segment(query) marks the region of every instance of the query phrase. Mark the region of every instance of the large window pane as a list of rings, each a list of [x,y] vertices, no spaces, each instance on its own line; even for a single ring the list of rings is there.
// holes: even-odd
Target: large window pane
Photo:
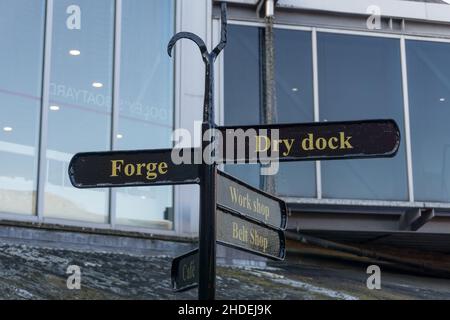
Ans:
[[[258,124],[260,121],[260,106],[261,102],[260,95],[260,29],[253,27],[234,26],[230,24],[228,32],[228,41],[227,46],[224,52],[225,65],[224,76],[225,96],[224,103],[225,117],[224,121],[225,125],[245,125]],[[256,187],[260,186],[259,166],[255,164],[248,165],[227,165],[225,170],[229,173]]]
[[[230,125],[246,125],[259,124],[261,120],[262,91],[261,84],[262,63],[261,58],[261,41],[264,37],[263,30],[254,27],[230,26],[229,39],[225,53],[225,124]],[[277,109],[278,123],[313,122],[312,52],[311,45],[311,36],[309,32],[293,31],[277,29],[275,33],[276,73]],[[279,172],[275,177],[277,193],[286,196],[314,197],[316,188],[314,163],[281,163]],[[259,165],[231,165],[227,167],[227,171],[243,179],[256,187],[260,187]]]
[[[429,42],[407,41],[407,48],[408,78],[409,84],[409,102],[410,108],[414,188],[415,200],[429,201],[450,202],[450,127],[449,123],[450,115],[450,67],[449,62],[450,44]]]
[[[394,119],[398,124],[402,132],[404,132],[402,88],[399,40],[392,39],[319,33],[318,37],[320,108],[320,121],[337,121],[388,118]],[[331,198],[394,200],[407,200],[407,182],[405,148],[404,139],[398,153],[395,158],[330,161],[322,161],[323,197]]]
[[[35,207],[37,172],[37,151],[39,132],[39,126],[43,54],[44,16],[45,4],[43,0],[1,0],[0,5],[0,42],[2,46],[0,53],[0,193],[0,212],[4,213],[31,214],[35,213]]]
[[[116,147],[121,150],[130,149],[147,149],[168,148],[172,147],[171,138],[173,126],[173,61],[167,54],[167,45],[174,32],[174,0],[124,0],[122,11],[122,36],[119,121],[118,133],[116,137]],[[140,187],[117,189],[116,204],[116,220],[118,224],[168,229],[173,229],[172,187]]]
[[[312,74],[312,59],[311,36],[310,32],[283,30],[276,30],[275,35],[276,73],[277,107],[279,123],[290,123],[313,122],[314,118]],[[276,177],[276,183],[277,193],[284,196],[311,197],[316,197],[315,166],[315,162],[293,162],[291,163],[280,163],[280,170]]]
[[[67,166],[73,154],[79,152],[108,150],[110,146],[113,44],[114,18],[114,0],[59,0],[54,2],[53,29],[52,37],[50,99],[48,127],[47,174],[45,193],[45,216],[104,223],[108,221],[108,189],[91,189],[81,190],[73,188],[67,178]]]

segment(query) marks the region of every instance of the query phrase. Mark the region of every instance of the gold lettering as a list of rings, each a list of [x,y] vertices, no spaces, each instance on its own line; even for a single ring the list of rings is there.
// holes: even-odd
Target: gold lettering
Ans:
[[[232,236],[234,239],[238,239],[238,235],[239,233],[238,234],[239,229],[238,231],[238,227],[237,223],[233,222],[232,227],[233,227]]]
[[[146,167],[147,173],[147,174],[146,178],[149,180],[153,180],[157,177],[157,173],[155,171],[157,168],[157,163],[148,163]]]
[[[188,265],[183,265],[182,270],[182,279],[185,281],[193,279],[195,275],[195,264],[192,260]]]
[[[143,171],[145,167],[146,173],[146,179],[151,180],[157,179],[158,175],[162,175],[167,174],[169,166],[167,162],[143,163],[136,163],[138,164],[131,163],[125,164],[125,160],[111,160],[111,177],[117,177],[122,174],[129,177],[134,176],[141,176],[145,173]]]
[[[167,173],[168,171],[168,164],[165,162],[161,162],[158,167],[158,172],[163,175]]]
[[[327,147],[327,143],[326,139],[322,138],[318,138],[316,141],[316,148],[319,150],[323,150]]]
[[[283,156],[288,156],[290,153],[295,140],[296,139],[284,139],[282,140],[285,147],[286,147],[287,151],[283,152]]]
[[[338,148],[338,144],[337,146],[338,141],[339,141],[337,137],[333,137],[329,139],[328,144],[330,149],[335,150]]]
[[[270,147],[270,139],[266,136],[256,136],[256,152],[263,152],[267,151]],[[264,148],[262,148],[261,143],[263,140],[265,144]]]
[[[264,252],[266,252],[268,247],[268,239],[265,237],[259,234],[257,230],[253,229],[250,232],[250,244],[258,248]]]
[[[232,202],[237,203],[238,195],[237,197],[237,192],[236,188],[235,188],[231,186],[229,188]]]
[[[308,137],[304,139],[303,140],[301,144],[302,145],[302,149],[306,151],[310,151],[314,150],[313,134],[308,134]]]
[[[137,175],[140,176],[142,175],[142,168],[145,167],[145,163],[139,163],[137,166]]]
[[[112,166],[112,168],[111,173],[112,171],[111,177],[117,177],[119,172],[121,168],[122,167],[118,165],[119,163],[123,165],[124,164],[124,160],[111,160]]]
[[[135,173],[135,168],[133,164],[127,164],[126,166],[125,164],[124,171],[125,175],[130,176],[134,175]]]
[[[284,142],[281,140],[273,140],[272,143],[273,143],[272,150],[274,152],[278,152],[279,150],[280,143],[281,144]]]
[[[351,136],[345,137],[345,133],[344,132],[340,132],[340,148],[343,149],[353,149],[353,147],[350,143],[349,141],[352,137]]]

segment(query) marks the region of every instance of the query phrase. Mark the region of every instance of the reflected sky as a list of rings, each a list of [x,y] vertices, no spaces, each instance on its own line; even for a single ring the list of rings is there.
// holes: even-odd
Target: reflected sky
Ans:
[[[121,104],[119,112],[118,137],[116,136],[116,149],[124,150],[172,148],[171,136],[173,128],[173,88],[174,80],[173,59],[168,56],[166,46],[174,32],[174,0],[129,0],[123,2],[120,92]],[[117,189],[116,206],[116,220],[118,224],[149,226],[156,228],[173,229],[173,224],[169,217],[173,203],[171,185],[161,187],[142,187]]]
[[[450,127],[449,123],[450,115],[450,67],[448,60],[450,49],[450,44],[429,42],[407,41],[407,53],[409,88],[412,147],[415,198],[418,200],[450,202]]]
[[[312,72],[312,51],[311,34],[308,32],[276,29],[275,34],[276,66],[276,75],[275,73],[278,120],[279,123],[291,123],[314,122],[314,114]],[[277,193],[284,196],[311,197],[316,197],[316,189],[315,162],[294,162],[292,163],[280,163],[280,170],[276,177],[276,183]]]
[[[320,121],[344,121],[368,119],[394,119],[400,127],[400,131],[404,137],[403,103],[399,40],[374,37],[339,35],[328,33],[318,33],[318,55],[319,77],[320,111]],[[327,198],[393,200],[408,200],[407,183],[405,144],[403,139],[398,154],[393,158],[332,161],[322,161],[322,174],[323,196]]]
[[[0,189],[0,212],[24,214],[33,214],[35,210],[35,196],[37,172],[37,148],[39,133],[39,125],[42,70],[44,25],[44,0],[31,1],[25,0],[1,0],[0,5],[0,37],[3,50],[0,50]]]
[[[48,179],[45,190],[44,214],[48,217],[52,217],[104,223],[108,222],[108,190],[79,190],[69,185],[65,185],[68,161],[73,154],[78,152],[110,150],[110,143],[113,60],[114,18],[114,0],[98,0],[94,1],[84,0],[60,0],[54,2],[50,85],[51,100],[48,113],[48,126],[47,175],[53,179]],[[78,5],[80,11],[79,22],[80,29],[67,27],[69,22],[74,11],[67,12],[69,7]],[[99,96],[107,97],[100,103],[92,101],[99,101]],[[77,55],[72,54],[76,51]]]

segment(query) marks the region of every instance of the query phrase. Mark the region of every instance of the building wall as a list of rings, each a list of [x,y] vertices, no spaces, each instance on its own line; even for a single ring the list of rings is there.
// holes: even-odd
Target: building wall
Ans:
[[[60,0],[4,0],[0,5],[2,10],[0,22],[2,29],[0,36],[6,49],[2,51],[0,65],[3,71],[0,81],[0,150],[0,219],[23,221],[169,235],[194,236],[198,228],[196,221],[198,202],[195,187],[167,187],[85,190],[72,188],[68,178],[67,167],[73,153],[89,151],[168,148],[172,146],[171,133],[176,126],[193,130],[194,120],[201,120],[203,96],[203,65],[196,49],[189,43],[184,41],[176,46],[174,59],[167,56],[167,43],[172,35],[181,30],[195,32],[210,43],[212,2],[206,1],[159,0],[155,1],[129,0],[70,1]]]
[[[92,190],[77,190],[69,184],[66,165],[75,152],[108,150],[170,148],[172,128],[186,128],[194,138],[185,145],[198,146],[204,89],[204,66],[195,44],[185,40],[177,44],[173,60],[165,53],[168,40],[177,30],[197,33],[210,48],[218,42],[220,30],[217,5],[211,1],[161,0],[155,1],[139,0],[3,0],[0,5],[0,37],[5,48],[0,54],[0,220],[64,225],[182,237],[195,237],[198,231],[198,186],[187,186]],[[409,208],[426,207],[439,208],[445,215],[450,209],[448,145],[448,85],[450,77],[446,59],[450,50],[450,34],[443,22],[448,6],[437,14],[436,4],[429,4],[425,16],[422,11],[412,14],[413,3],[405,5],[405,17],[397,16],[398,7],[382,0],[382,12],[393,13],[381,18],[381,27],[369,31],[367,24],[368,14],[359,7],[357,12],[338,12],[330,1],[299,2],[284,0],[279,2],[276,14],[277,97],[280,122],[300,122],[386,118],[395,118],[402,130],[402,148],[396,159],[337,162],[317,162],[283,165],[277,178],[278,194],[294,204],[331,205],[345,210],[352,206],[376,208]],[[260,43],[265,21],[255,13],[255,8],[232,0],[229,9],[230,21],[228,46],[217,61],[216,86],[217,122],[221,124],[254,124],[259,122],[261,106],[260,75]],[[258,166],[232,166],[224,169],[259,187]],[[351,0],[340,5],[350,9]]]

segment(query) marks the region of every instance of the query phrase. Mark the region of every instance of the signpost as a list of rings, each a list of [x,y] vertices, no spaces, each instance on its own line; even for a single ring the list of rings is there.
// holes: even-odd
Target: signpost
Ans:
[[[285,256],[285,240],[284,231],[287,225],[287,207],[285,202],[274,196],[259,190],[217,169],[217,163],[226,160],[233,162],[254,162],[270,160],[289,161],[387,157],[393,157],[399,148],[400,136],[398,127],[393,120],[366,120],[362,121],[228,127],[217,127],[214,121],[214,62],[226,45],[227,35],[226,5],[222,3],[222,30],[220,43],[209,53],[203,41],[195,34],[184,32],[176,34],[168,44],[169,56],[176,41],[184,38],[194,41],[199,48],[206,68],[204,109],[202,128],[202,149],[174,149],[80,153],[74,156],[69,166],[69,174],[72,184],[78,188],[129,187],[155,185],[200,184],[199,248],[174,259],[172,266],[172,283],[174,291],[183,291],[198,286],[198,299],[214,299],[216,274],[216,242],[225,245],[276,260],[282,260]],[[222,147],[234,142],[231,154],[211,154],[211,159],[201,159],[200,164],[195,158],[206,151],[216,138],[210,129],[215,129],[222,133]],[[173,161],[172,154],[182,154],[190,152],[191,163],[179,164]]]
[[[258,160],[269,160],[274,158],[279,161],[321,160],[384,157],[393,157],[397,153],[400,142],[400,132],[396,123],[392,120],[366,120],[362,121],[336,122],[268,125],[243,126],[235,127],[219,127],[223,140],[223,145],[231,144],[235,148],[230,156],[226,151],[222,156],[223,160],[242,162],[254,162]],[[236,149],[241,146],[241,154]],[[243,149],[241,144],[246,144]]]

